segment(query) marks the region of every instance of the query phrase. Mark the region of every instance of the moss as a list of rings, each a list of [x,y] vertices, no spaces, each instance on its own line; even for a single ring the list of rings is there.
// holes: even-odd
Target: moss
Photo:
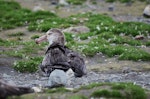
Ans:
[[[112,86],[111,89],[104,89],[100,88],[100,89],[94,91],[91,95],[91,97],[101,97],[112,98],[127,99],[146,99],[146,95],[147,96],[144,90],[144,88],[143,90],[140,86],[132,84],[133,83],[110,83],[109,86]]]
[[[128,84],[122,83],[118,83],[120,84],[114,84],[112,85],[112,89],[118,90],[122,90],[126,88]]]
[[[103,83],[93,83],[91,84],[90,84],[86,86],[82,86],[81,85],[80,90],[83,89],[81,90],[86,89],[92,89],[92,88],[104,85]]]
[[[48,89],[47,88],[46,93],[61,93],[70,92],[70,90],[68,90],[64,87],[59,87],[57,88]]]
[[[15,32],[17,33],[8,34],[8,36],[22,36],[26,35],[22,32]]]
[[[13,51],[3,51],[5,52],[0,52],[0,54],[4,54],[12,57],[23,58],[25,54],[19,53],[21,52]]]
[[[12,10],[16,10],[21,8],[21,6],[16,2],[12,1],[8,1],[0,0],[0,8],[2,12],[1,14],[4,14],[3,9],[8,10],[6,11]]]
[[[40,37],[39,36],[39,35],[34,35],[30,38],[33,39],[33,40]]]
[[[106,2],[115,2],[117,0],[106,0]]]
[[[89,33],[77,34],[77,38],[78,36],[81,40],[85,40],[88,39],[93,36],[97,35],[96,34],[92,32],[87,32]]]
[[[32,57],[28,58],[28,60],[22,60],[15,62],[13,67],[14,67],[15,70],[22,72],[34,72],[38,70],[38,66],[42,60],[42,57]]]
[[[57,98],[62,98],[61,94],[62,96],[63,94],[63,98],[66,99],[89,99],[94,98],[99,99],[99,98],[116,99],[146,99],[146,91],[144,89],[137,85],[135,85],[132,83],[96,83],[87,85],[86,86],[86,87],[80,88],[77,88],[78,92],[77,90],[76,92],[68,90],[63,87],[57,88],[47,89],[43,92],[45,93],[40,93],[25,95],[16,98],[12,98],[15,99],[19,98],[21,99],[25,99],[27,98],[32,99],[39,97],[37,98],[46,99],[49,97],[56,99]],[[90,87],[87,87],[87,86],[90,86]],[[91,86],[93,86],[92,88]]]
[[[119,98],[124,99],[121,93],[120,92],[115,90],[111,91],[103,89],[104,90],[98,90],[94,91],[91,95],[91,97],[100,97],[113,98]]]
[[[150,46],[150,41],[147,41],[145,45],[148,46]]]
[[[124,60],[128,60],[141,61],[141,60],[144,61],[150,61],[150,54],[142,50],[129,47],[131,48],[127,50],[129,51],[127,51],[123,53],[119,56],[119,59]]]
[[[106,0],[106,2],[114,2],[118,1],[122,3],[133,2],[135,1],[133,0]],[[136,1],[147,2],[147,0],[146,0],[138,0]]]
[[[126,97],[129,99],[146,99],[146,94],[143,88],[142,90],[141,87],[136,85],[135,86],[131,85],[130,85],[125,89],[126,95]]]
[[[69,33],[63,33],[65,34],[65,38],[67,42],[71,42],[74,41],[73,35]]]
[[[112,89],[124,91],[125,95],[126,93],[125,97],[129,99],[146,99],[147,96],[144,89],[143,90],[140,86],[136,85],[132,84],[134,83],[115,83],[117,84],[113,84]]]
[[[108,42],[112,44],[112,43],[119,44],[127,44],[133,46],[140,46],[145,44],[146,43],[136,40],[135,40],[127,36],[120,36],[115,34],[111,32],[104,32],[99,35],[99,39],[104,39],[108,41]]]
[[[57,17],[54,13],[43,11],[33,12],[27,9],[21,8],[19,4],[17,2],[11,1],[5,1],[1,0],[0,3],[0,10],[2,11],[0,19],[1,29],[4,30],[2,29],[7,29],[14,28],[20,26],[33,24],[33,22],[37,22],[38,21],[46,18]]]
[[[22,43],[20,42],[17,40],[18,41],[14,40],[3,40],[1,37],[0,40],[0,46],[5,46],[6,47],[10,46],[13,47],[20,44]]]
[[[87,0],[67,0],[68,3],[75,5],[81,5]]]
[[[101,52],[105,54],[110,57],[112,57],[116,55],[119,55],[119,59],[124,60],[132,60],[136,61],[140,60],[145,61],[149,61],[150,59],[150,54],[140,49],[135,48],[130,46],[116,45],[114,46],[108,45],[104,43],[102,44],[104,45],[98,45],[102,43],[96,43],[98,44],[93,43],[93,44],[90,43],[86,45],[88,46],[86,47],[82,49],[81,49],[84,54],[88,56],[94,56],[96,53]]]
[[[125,36],[122,37],[112,33],[113,32],[104,32],[100,34],[97,34],[97,36],[93,36],[91,40],[87,43],[79,44],[79,42],[77,46],[76,46],[78,50],[88,56],[94,56],[96,53],[101,52],[105,54],[110,57],[112,57],[118,55],[119,57],[119,59],[124,60],[132,60],[136,61],[140,60],[145,61],[149,61],[150,54],[134,46],[141,46],[146,44],[146,43],[144,42],[135,40],[129,37]],[[95,33],[91,34],[94,35],[94,34]],[[135,54],[138,53],[140,54]],[[147,42],[147,44],[147,46],[148,44]]]

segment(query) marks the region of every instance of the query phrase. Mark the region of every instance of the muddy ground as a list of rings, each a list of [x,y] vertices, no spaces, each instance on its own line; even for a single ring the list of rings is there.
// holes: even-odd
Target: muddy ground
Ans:
[[[140,62],[126,61],[121,61],[117,60],[117,56],[112,58],[108,58],[108,57],[100,53],[91,58],[87,57],[85,57],[86,63],[88,70],[89,71],[87,75],[81,78],[74,78],[74,76],[73,75],[69,76],[69,80],[67,86],[70,87],[79,87],[80,85],[84,85],[88,84],[92,82],[133,82],[142,86],[143,87],[150,89],[150,62],[146,62],[138,61]],[[143,18],[142,13],[143,10],[146,5],[145,3],[137,2],[132,5],[133,6],[128,6],[125,4],[115,3],[111,4],[109,3],[105,3],[104,0],[99,0],[98,4],[94,5],[87,2],[84,5],[80,6],[76,6],[70,5],[62,7],[56,9],[56,5],[51,5],[49,1],[50,0],[14,0],[21,4],[21,6],[33,10],[35,6],[40,4],[43,9],[46,10],[54,12],[60,16],[61,17],[66,17],[73,14],[82,13],[91,11],[95,13],[98,13],[107,14],[113,18],[117,21],[135,21],[144,22],[150,24],[150,19]],[[20,73],[16,71],[12,68],[13,62],[19,59],[12,57],[5,56],[0,55],[0,77],[10,84],[22,86],[35,86],[40,85],[44,86],[47,82],[48,78],[40,76],[38,73],[30,74],[32,73]],[[29,32],[26,27],[17,27],[19,28],[9,30],[1,31],[0,36],[1,37],[7,39],[15,39],[13,38],[9,38],[7,34],[18,32],[22,32],[26,34],[23,38],[22,37],[23,41],[30,40],[31,36],[35,34],[42,35],[42,33],[38,32]],[[108,8],[113,5],[114,11],[109,11]],[[150,52],[150,47],[145,47],[147,48],[141,48],[149,52]],[[7,50],[7,49],[0,47],[0,50]],[[43,53],[44,56],[44,50],[41,54]]]

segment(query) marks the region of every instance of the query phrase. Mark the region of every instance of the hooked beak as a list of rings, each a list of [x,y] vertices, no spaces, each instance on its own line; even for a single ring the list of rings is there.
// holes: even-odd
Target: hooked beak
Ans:
[[[35,40],[36,44],[38,44],[45,40],[47,40],[47,35],[44,35],[36,39]]]

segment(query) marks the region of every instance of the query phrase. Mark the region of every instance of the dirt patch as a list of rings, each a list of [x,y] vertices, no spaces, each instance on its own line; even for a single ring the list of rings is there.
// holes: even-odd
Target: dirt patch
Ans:
[[[27,41],[31,40],[31,37],[35,35],[39,35],[39,36],[43,35],[43,32],[39,32],[35,31],[37,32],[32,31],[34,32],[28,31],[27,27],[18,27],[18,28],[6,30],[0,32],[0,37],[4,39],[13,40],[18,40],[16,39],[21,38],[19,39],[23,41]],[[25,34],[21,36],[9,36],[9,34],[13,34],[18,32],[21,32]]]
[[[64,17],[79,13],[89,12],[98,13],[103,13],[107,14],[111,16],[117,15],[118,16],[123,16],[127,15],[134,16],[141,16],[146,5],[147,4],[143,2],[139,2],[135,1],[131,6],[127,6],[127,4],[125,3],[118,3],[120,2],[112,3],[107,3],[103,0],[97,0],[97,4],[93,4],[89,2],[87,2],[84,4],[80,6],[78,6],[70,5],[57,8],[57,6],[55,5],[51,5],[50,1],[48,0],[20,0],[22,1],[18,0],[14,0],[20,3],[22,7],[27,8],[32,10],[38,5],[42,8],[48,11],[52,11],[59,15],[60,17]],[[109,7],[113,7],[114,10],[112,11],[108,11]],[[122,20],[121,18],[120,20]]]
[[[150,65],[150,62],[145,62],[141,61],[137,62],[125,60],[121,61],[116,58],[118,57],[109,58],[105,56],[95,55],[97,56],[95,56],[91,58],[87,59],[87,63],[88,69],[96,72],[100,72],[115,73],[119,72],[121,73],[127,71],[137,71],[135,72],[140,71],[146,71],[150,70],[149,63]]]

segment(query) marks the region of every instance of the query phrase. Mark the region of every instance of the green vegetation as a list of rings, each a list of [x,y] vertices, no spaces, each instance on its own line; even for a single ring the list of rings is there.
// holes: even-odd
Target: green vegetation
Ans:
[[[33,39],[39,38],[39,35],[34,35],[30,38]]]
[[[75,26],[82,25],[86,26],[91,30],[87,33],[82,34],[77,34],[65,33],[66,40],[67,42],[67,46],[72,49],[79,51],[87,56],[93,56],[98,53],[101,52],[106,55],[110,57],[117,56],[119,60],[150,61],[150,53],[149,53],[141,49],[140,50],[140,46],[150,46],[150,40],[147,39],[143,40],[136,40],[133,38],[137,35],[144,35],[145,39],[150,31],[150,25],[144,23],[136,22],[116,22],[111,18],[105,15],[89,13],[79,14],[75,15],[65,18],[61,18],[54,14],[50,12],[44,11],[33,12],[27,9],[22,8],[19,4],[13,1],[8,1],[0,0],[0,11],[1,9],[0,18],[0,30],[2,31],[8,29],[15,28],[21,26],[28,26],[28,31],[41,31],[45,32],[50,28],[59,28],[63,29],[71,26]],[[93,83],[71,91],[63,87],[59,88],[47,89],[46,88],[45,93],[53,97],[57,96],[57,97],[67,93],[64,97],[67,99],[88,99],[94,97],[99,98],[103,97],[105,98],[136,99],[146,99],[147,96],[145,90],[138,86],[131,83]],[[31,36],[31,41],[20,41],[20,39],[9,40],[5,40],[0,37],[0,46],[6,49],[6,51],[0,51],[0,54],[2,54],[14,57],[19,57],[21,60],[14,62],[13,68],[21,72],[33,72],[37,71],[38,67],[44,57],[38,56],[38,51],[43,50],[47,43],[43,43],[38,45],[32,40],[39,37],[38,35]],[[68,0],[69,3],[74,4],[81,4],[87,0]],[[7,36],[15,37],[19,37],[25,35],[24,33],[20,32],[16,32]],[[122,2],[126,2],[131,0],[119,0]],[[26,95],[17,98],[23,99],[21,97],[26,97]],[[81,40],[81,42],[76,40],[77,38]],[[35,96],[36,95],[31,95],[30,98]],[[109,1],[116,1],[114,0],[106,0]]]
[[[133,38],[137,35],[142,35],[146,38],[148,34],[150,31],[150,25],[148,24],[137,22],[117,22],[115,21],[111,18],[105,15],[99,14],[88,13],[73,15],[66,18],[61,18],[59,17],[55,14],[47,11],[43,11],[33,12],[27,9],[21,8],[21,6],[17,3],[13,1],[6,1],[0,0],[0,11],[1,9],[0,18],[0,27],[1,31],[7,29],[15,28],[19,26],[28,26],[28,30],[31,31],[41,31],[46,32],[48,29],[53,28],[58,28],[63,29],[71,26],[75,26],[82,25],[87,26],[90,30],[88,33],[78,34],[65,33],[67,44],[68,47],[74,50],[79,51],[87,56],[93,56],[100,52],[110,57],[116,56],[121,60],[147,61],[150,61],[150,53],[147,52],[141,49],[140,50],[140,46],[150,46],[150,40],[146,39],[147,40],[136,40]],[[18,68],[14,68],[20,71],[23,71],[28,70],[30,69],[25,69],[21,70],[22,65],[30,68],[30,66],[26,66],[32,64],[32,63],[35,65],[40,62],[35,59],[31,60],[29,59],[31,58],[37,56],[38,51],[44,49],[44,46],[48,43],[43,43],[37,46],[33,40],[26,42],[21,41],[20,35],[21,36],[25,35],[25,34],[21,32],[16,32],[18,33],[9,34],[8,36],[14,37],[18,37],[18,39],[12,40],[4,40],[0,37],[0,46],[4,47],[9,49],[10,45],[13,50],[9,51],[0,52],[0,54],[4,54],[15,57],[18,57],[22,59],[18,62],[16,62],[17,64],[18,65],[13,67],[20,67]],[[33,39],[40,37],[37,35],[35,35],[30,38]],[[77,38],[81,40],[81,42],[80,42],[76,40]],[[79,0],[74,0],[75,3]],[[82,0],[78,1],[83,2],[86,0],[80,1]],[[36,68],[35,70],[32,71],[36,71]],[[71,0],[69,1],[72,2]]]
[[[68,3],[75,5],[79,5],[83,4],[86,0],[67,0]]]
[[[83,24],[89,27],[91,31],[89,33],[85,34],[79,34],[75,37],[80,37],[81,40],[85,40],[89,38],[89,37],[92,38],[88,43],[82,43],[74,44],[73,49],[74,47],[86,55],[90,56],[94,56],[96,53],[101,52],[109,56],[110,57],[118,55],[120,60],[121,59],[133,60],[137,61],[140,60],[144,60],[149,61],[150,59],[150,54],[142,50],[135,46],[149,45],[148,44],[149,41],[143,42],[145,41],[138,41],[133,39],[134,36],[142,34],[144,35],[148,35],[148,31],[150,31],[149,27],[150,25],[142,23],[136,22],[116,22],[114,21],[109,17],[103,15],[88,13],[84,14],[79,14],[75,16],[70,16],[73,18],[78,18],[75,20],[81,20],[79,19],[87,18],[88,20],[81,24]],[[136,54],[135,56],[135,53],[139,53],[138,55]],[[122,34],[125,36],[120,36]]]
[[[11,40],[3,40],[1,37],[0,40],[0,46],[6,46],[4,47],[12,46],[13,47],[20,44],[20,42],[13,40],[9,41]]]
[[[37,71],[39,67],[38,66],[41,62],[42,61],[42,57],[32,57],[28,59],[23,61],[18,61],[14,63],[14,69],[15,69],[21,72],[28,72],[26,71],[30,72],[33,72]]]
[[[91,97],[100,97],[113,98],[111,97],[115,98],[119,98],[122,99],[123,98],[122,94],[118,91],[112,90],[114,91],[110,91],[103,89],[105,90],[100,90],[102,89],[94,91],[91,95]]]
[[[130,2],[134,2],[134,0],[106,0],[106,2],[114,2],[118,1],[122,3]],[[138,0],[136,1],[146,2],[149,0]]]
[[[144,89],[143,90],[140,86],[136,85],[132,84],[134,83],[92,83],[92,84],[85,86],[80,86],[82,87],[73,92],[80,92],[80,90],[90,90],[95,89],[95,91],[91,93],[90,97],[95,97],[100,98],[100,97],[120,99],[146,99],[147,96]]]
[[[42,22],[42,20],[46,18],[46,19],[50,18],[49,19],[56,17],[58,17],[54,14],[49,12],[43,11],[33,12],[27,9],[21,8],[21,6],[17,3],[13,1],[6,1],[0,0],[0,11],[1,9],[0,18],[0,24],[1,30],[9,29],[14,28],[19,26],[28,25],[29,25],[29,30],[32,30],[32,26],[35,24],[38,24]]]
[[[23,72],[33,72],[37,71],[38,67],[38,66],[41,62],[43,58],[44,57],[41,57],[37,56],[37,51],[43,49],[44,46],[48,44],[47,43],[43,43],[40,45],[34,44],[36,43],[32,41],[26,42],[16,41],[10,40],[12,41],[8,40],[4,40],[0,39],[0,46],[9,47],[9,46],[13,47],[11,49],[7,51],[7,50],[2,52],[1,50],[0,54],[5,54],[9,56],[17,57],[23,59],[15,62],[13,67],[18,71]],[[19,45],[20,47],[20,48],[18,47]],[[24,47],[21,47],[22,46]]]
[[[82,90],[86,89],[85,88],[89,90],[93,89],[94,87],[95,91],[91,93],[90,97],[95,97],[100,98],[100,97],[120,99],[146,99],[147,96],[144,89],[143,90],[140,86],[136,85],[132,84],[134,83],[95,83],[91,84],[87,86],[83,86],[79,89]]]
[[[112,89],[117,90],[124,90],[124,94],[125,93],[127,98],[130,99],[146,99],[146,93],[143,91],[145,90],[140,88],[142,87],[135,85],[134,85],[131,83],[126,84],[124,83],[119,83],[121,84],[116,84],[112,86]]]
[[[89,99],[94,98],[98,99],[104,97],[102,98],[111,99],[147,99],[147,97],[146,90],[145,90],[139,86],[132,83],[92,83],[92,86],[91,84],[84,86],[83,86],[80,88],[74,89],[73,91],[69,90],[64,87],[61,87],[49,89],[45,89],[45,91],[43,93],[35,94],[24,95],[19,97],[19,99],[25,99],[25,97],[31,97],[28,99],[32,99],[38,96],[38,97],[42,96],[42,99],[47,99],[49,96],[54,99],[58,98],[71,99]],[[79,91],[74,91],[74,90],[78,90]],[[17,98],[12,98],[15,99]],[[85,89],[86,88],[88,89]]]
[[[16,33],[8,34],[8,36],[22,36],[26,35],[22,32],[18,32]]]

